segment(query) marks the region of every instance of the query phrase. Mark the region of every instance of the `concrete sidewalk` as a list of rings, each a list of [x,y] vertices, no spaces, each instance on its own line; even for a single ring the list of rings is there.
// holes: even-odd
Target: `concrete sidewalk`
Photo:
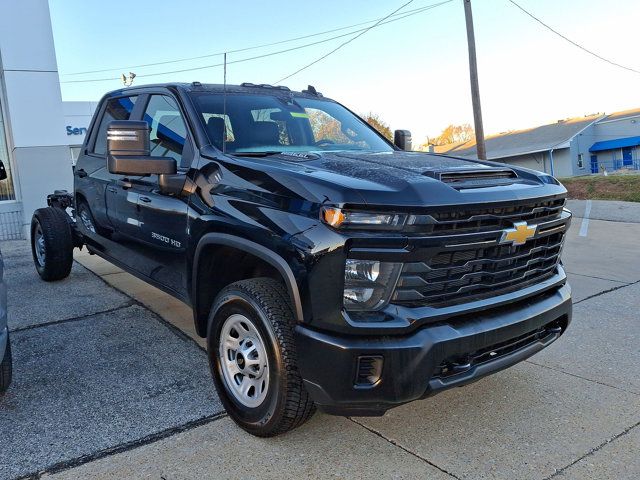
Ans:
[[[622,221],[615,214],[599,213],[600,220],[591,220],[586,237],[579,235],[581,221],[574,221],[563,256],[576,297],[574,320],[567,334],[548,349],[528,361],[471,385],[389,411],[384,417],[347,419],[318,414],[300,429],[275,439],[256,439],[240,430],[224,415],[211,386],[202,340],[195,336],[190,308],[97,258],[79,252],[74,274],[45,294],[56,317],[42,324],[43,308],[23,303],[11,324],[15,344],[17,375],[16,389],[0,405],[0,478],[39,473],[56,478],[369,478],[632,479],[640,477],[640,381],[635,373],[640,369],[640,257],[637,253],[640,223]],[[98,308],[89,300],[73,314],[64,311],[65,300],[74,292],[105,300]],[[10,287],[17,289],[10,310],[36,284],[14,278]],[[25,268],[18,276],[29,275],[27,256],[18,253],[7,260],[8,268]],[[592,212],[611,209],[593,202]],[[85,267],[99,275],[90,281]],[[39,435],[45,435],[43,442],[32,442]]]

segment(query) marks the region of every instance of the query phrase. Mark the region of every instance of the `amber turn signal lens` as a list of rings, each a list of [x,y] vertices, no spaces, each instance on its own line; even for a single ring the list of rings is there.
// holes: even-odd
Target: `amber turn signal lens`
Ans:
[[[336,208],[325,208],[323,211],[323,215],[324,221],[328,224],[333,227],[338,227],[344,222],[345,218],[344,213],[340,209]]]

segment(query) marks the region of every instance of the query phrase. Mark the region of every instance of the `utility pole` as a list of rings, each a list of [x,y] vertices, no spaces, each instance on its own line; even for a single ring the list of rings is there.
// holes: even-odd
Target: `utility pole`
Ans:
[[[486,150],[483,125],[480,98],[477,66],[475,40],[472,12],[471,4],[471,0],[463,0],[465,13],[468,47],[470,80],[474,120],[474,124],[476,143],[477,157],[482,160],[486,160]]]

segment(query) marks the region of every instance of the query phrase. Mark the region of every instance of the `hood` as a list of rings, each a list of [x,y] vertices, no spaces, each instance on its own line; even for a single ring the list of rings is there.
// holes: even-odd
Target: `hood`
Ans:
[[[365,204],[369,206],[440,206],[520,200],[565,194],[566,190],[552,177],[546,174],[505,164],[465,159],[428,153],[396,151],[381,153],[342,151],[340,152],[284,153],[262,158],[243,157],[241,162],[259,163],[260,170],[297,195],[308,200],[336,204]]]

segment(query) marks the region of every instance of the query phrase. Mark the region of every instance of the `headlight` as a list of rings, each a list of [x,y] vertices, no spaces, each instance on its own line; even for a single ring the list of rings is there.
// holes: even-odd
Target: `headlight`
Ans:
[[[406,214],[384,213],[362,212],[344,210],[339,208],[324,207],[321,216],[323,221],[334,228],[339,228],[344,227],[349,228],[372,229],[398,230],[402,228],[406,220]]]
[[[366,310],[373,311],[382,309],[387,305],[397,283],[401,268],[401,264],[397,263],[348,259],[345,265],[344,305],[347,310]]]

